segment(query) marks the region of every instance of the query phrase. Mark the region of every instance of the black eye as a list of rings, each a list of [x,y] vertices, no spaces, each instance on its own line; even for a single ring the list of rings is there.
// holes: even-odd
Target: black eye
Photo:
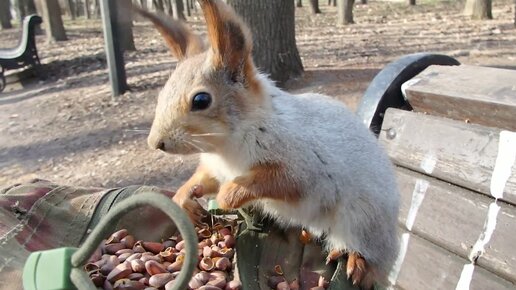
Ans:
[[[200,92],[202,93],[198,93],[193,97],[192,102],[192,107],[191,109],[192,111],[203,110],[207,109],[210,105],[212,100],[210,95],[208,93]]]

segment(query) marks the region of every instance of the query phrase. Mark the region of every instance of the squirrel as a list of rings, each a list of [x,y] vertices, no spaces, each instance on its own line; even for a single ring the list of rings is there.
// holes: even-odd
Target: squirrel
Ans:
[[[207,44],[181,22],[137,8],[138,12],[152,21],[179,62],[159,95],[155,115],[148,138],[149,147],[173,154],[189,154],[200,153],[200,164],[191,178],[177,190],[173,200],[189,213],[194,222],[200,218],[199,204],[193,200],[193,195],[215,193],[218,206],[223,209],[234,209],[250,205],[257,207],[284,226],[295,225],[305,227],[312,235],[323,236],[329,260],[335,259],[344,254],[348,256],[346,271],[348,278],[363,289],[371,289],[374,283],[387,285],[389,271],[397,256],[399,246],[397,226],[399,207],[399,194],[392,164],[374,136],[344,104],[327,96],[310,93],[295,96],[280,89],[254,66],[252,56],[252,40],[250,30],[230,6],[219,0],[198,0],[207,24]]]

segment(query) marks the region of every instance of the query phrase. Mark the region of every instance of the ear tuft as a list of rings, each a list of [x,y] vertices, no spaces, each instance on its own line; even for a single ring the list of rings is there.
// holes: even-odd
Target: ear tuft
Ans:
[[[230,6],[219,0],[199,0],[200,5],[204,14],[207,24],[209,41],[212,48],[212,62],[215,67],[226,70],[230,75],[232,79],[239,80],[241,77],[249,86],[256,86],[256,80],[254,79],[255,69],[252,60],[252,37],[249,29],[233,10]]]
[[[172,19],[162,14],[152,13],[137,6],[133,5],[134,10],[144,17],[150,20],[164,38],[167,45],[173,54],[178,60],[182,60],[190,56],[200,53],[204,51],[204,47],[202,39],[188,28],[183,22]]]

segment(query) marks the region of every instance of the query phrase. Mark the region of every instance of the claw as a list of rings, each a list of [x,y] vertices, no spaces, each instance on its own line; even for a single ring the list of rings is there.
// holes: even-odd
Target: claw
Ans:
[[[204,195],[203,190],[203,186],[201,185],[194,185],[190,190],[190,197],[200,198],[201,197]]]
[[[335,249],[334,249],[329,252],[327,257],[326,260],[326,264],[328,264],[333,261],[335,261],[344,255],[344,251]]]
[[[348,256],[347,264],[346,269],[346,274],[348,279],[351,279],[353,285],[358,285],[362,284],[363,280],[366,275],[368,270],[367,268],[365,259],[361,255],[356,252],[351,252]]]

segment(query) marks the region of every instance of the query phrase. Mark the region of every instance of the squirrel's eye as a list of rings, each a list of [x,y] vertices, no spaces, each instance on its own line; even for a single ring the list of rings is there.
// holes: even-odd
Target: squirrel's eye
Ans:
[[[210,95],[207,93],[202,92],[195,95],[192,100],[192,106],[191,110],[194,111],[207,109],[210,105],[212,100]]]

